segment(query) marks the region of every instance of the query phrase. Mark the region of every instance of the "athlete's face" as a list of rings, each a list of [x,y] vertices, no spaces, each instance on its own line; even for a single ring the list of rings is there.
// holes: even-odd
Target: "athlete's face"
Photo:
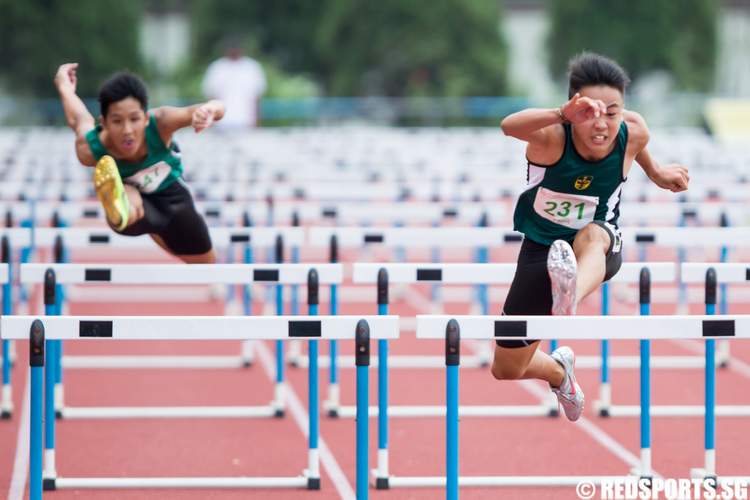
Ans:
[[[102,118],[102,125],[109,138],[109,147],[113,148],[115,156],[126,159],[137,157],[141,147],[145,140],[145,130],[148,121],[147,117],[138,100],[132,97],[128,97],[122,100],[109,104],[107,116]]]
[[[602,102],[606,108],[606,113],[588,120],[573,127],[573,133],[576,139],[576,144],[581,153],[594,159],[602,158],[610,152],[617,137],[623,117],[623,97],[621,92],[615,88],[603,85],[587,86],[580,89],[581,96],[585,96]]]

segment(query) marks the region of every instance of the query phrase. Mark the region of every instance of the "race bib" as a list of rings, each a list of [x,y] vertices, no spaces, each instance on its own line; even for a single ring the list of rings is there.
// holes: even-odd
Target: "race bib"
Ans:
[[[165,162],[161,161],[152,166],[137,172],[133,175],[124,179],[125,182],[138,188],[141,193],[151,193],[157,190],[163,181],[168,177],[171,172],[171,166]]]
[[[550,221],[563,226],[578,230],[594,220],[596,209],[599,202],[599,197],[556,192],[542,187],[539,187],[537,191],[533,206],[536,213],[540,216]]]

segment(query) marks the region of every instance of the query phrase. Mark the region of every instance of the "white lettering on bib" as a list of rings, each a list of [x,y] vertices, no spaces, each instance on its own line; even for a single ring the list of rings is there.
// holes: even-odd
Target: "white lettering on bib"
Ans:
[[[123,180],[127,183],[135,186],[143,193],[153,193],[169,175],[171,171],[171,166],[164,161],[160,161],[152,166],[137,172],[131,176]]]
[[[599,197],[556,192],[539,186],[534,201],[534,209],[538,215],[557,224],[574,229],[578,230],[594,220],[596,208],[599,202]]]

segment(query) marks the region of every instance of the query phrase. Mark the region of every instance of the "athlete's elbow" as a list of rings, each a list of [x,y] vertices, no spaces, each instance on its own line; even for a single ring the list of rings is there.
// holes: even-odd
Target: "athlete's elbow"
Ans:
[[[512,134],[512,125],[513,124],[509,123],[508,116],[501,121],[500,126],[502,133],[507,136],[511,136]]]

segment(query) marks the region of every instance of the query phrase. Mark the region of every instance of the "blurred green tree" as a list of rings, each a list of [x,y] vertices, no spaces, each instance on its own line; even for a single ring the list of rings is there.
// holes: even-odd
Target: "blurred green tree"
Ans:
[[[120,69],[141,70],[141,62],[138,49],[138,40],[142,7],[142,0],[116,1],[86,0],[67,1],[63,0],[0,0],[0,32],[3,40],[0,44],[0,83],[19,96],[54,97],[56,93],[52,80],[57,67],[64,62],[80,62],[78,92],[84,96],[96,95],[99,84],[110,74]]]
[[[502,95],[507,89],[505,82],[506,48],[500,33],[500,2],[487,0],[436,0],[427,4],[417,0],[380,0],[376,2],[361,0],[278,0],[266,2],[191,0],[191,18],[195,36],[193,51],[200,65],[219,55],[221,41],[228,35],[246,36],[250,55],[256,52],[273,59],[283,72],[310,74],[328,95],[358,96],[367,95],[403,96],[428,95],[443,96]]]
[[[701,91],[709,90],[713,84],[717,46],[717,20],[719,4],[716,0],[632,0],[625,2],[610,0],[548,0],[551,26],[548,42],[551,69],[554,75],[562,78],[567,70],[567,62],[570,57],[584,50],[594,51],[613,58],[621,64],[634,80],[654,70],[665,70],[673,74],[677,87],[684,90]]]

